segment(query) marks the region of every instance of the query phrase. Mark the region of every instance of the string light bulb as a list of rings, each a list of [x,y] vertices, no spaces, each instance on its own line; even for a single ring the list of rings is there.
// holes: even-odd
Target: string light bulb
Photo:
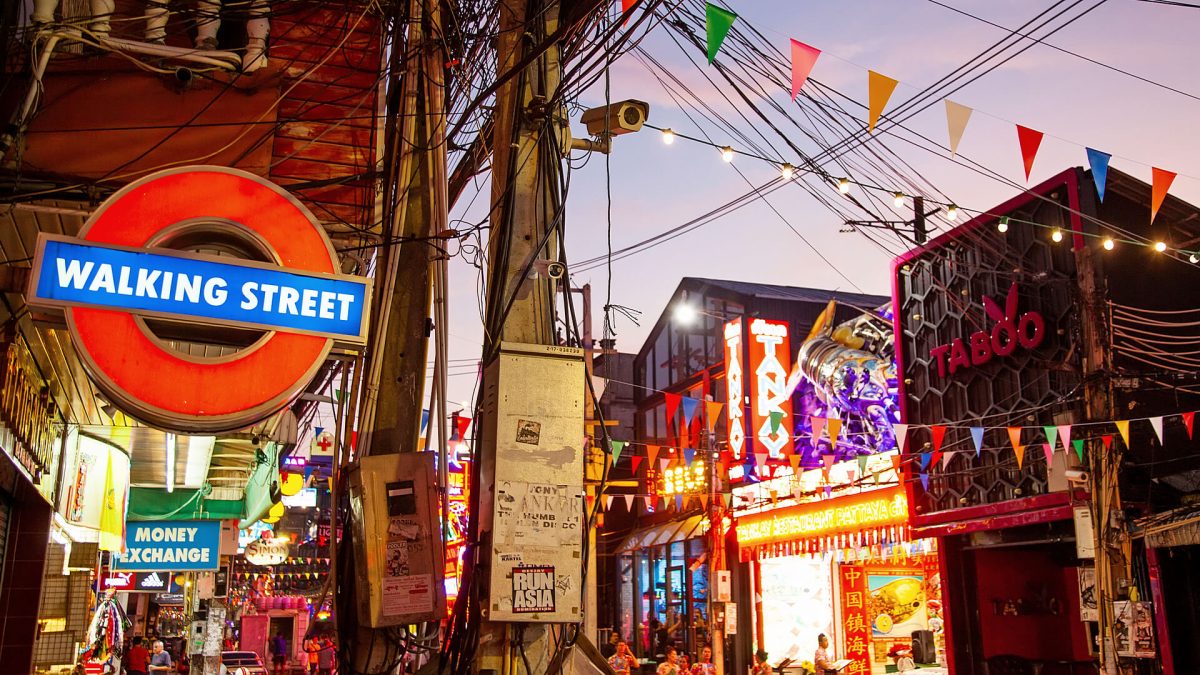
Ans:
[[[793,178],[794,174],[794,167],[789,163],[784,163],[781,167],[781,174],[783,179],[789,181]]]
[[[1115,242],[1111,237],[1107,237],[1103,240],[1103,244],[1104,249],[1109,251],[1113,250],[1115,246]]]
[[[952,221],[956,220],[959,212],[959,208],[954,204],[949,204],[947,210],[947,218]]]
[[[849,179],[845,177],[839,178],[838,187],[839,192],[843,194],[847,194],[850,190],[851,184]]]
[[[1051,238],[1054,242],[1061,242],[1063,238],[1063,235],[1060,229],[1056,228],[1052,231]]]
[[[1006,217],[1001,217],[997,225],[997,230],[1001,233],[1006,233],[1009,228],[1009,217],[1005,216]]]
[[[894,196],[894,205],[898,208],[903,207],[905,202],[905,198],[904,194],[900,192],[896,192],[893,196]]]
[[[664,144],[669,145],[673,144],[675,139],[675,134],[672,129],[667,128],[662,130],[662,139]]]
[[[1194,253],[1189,256],[1189,262],[1193,263],[1194,264],[1198,262],[1200,262],[1200,260],[1195,253]]]
[[[1160,253],[1165,252],[1167,248],[1166,243],[1159,241],[1154,244],[1154,250]]]
[[[721,155],[723,160],[728,163],[733,161],[734,155],[734,150],[730,147],[726,146],[721,149]]]

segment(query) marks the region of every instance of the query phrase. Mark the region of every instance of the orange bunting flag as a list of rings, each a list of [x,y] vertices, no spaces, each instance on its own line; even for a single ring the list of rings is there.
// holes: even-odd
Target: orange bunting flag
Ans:
[[[973,109],[946,99],[945,103],[949,141],[949,148],[952,155],[956,155],[958,146],[972,113]]]
[[[1025,447],[1020,443],[1022,427],[1008,427],[1007,430],[1017,459],[1018,467],[1022,469]]]
[[[792,38],[791,42],[792,60],[792,79],[791,100],[795,100],[813,68],[821,52],[815,48]]]
[[[1016,125],[1019,143],[1026,176],[1027,182],[1029,181],[1034,160],[1038,151],[1044,135],[1043,133],[1020,125]]]
[[[842,427],[842,420],[835,418],[827,418],[827,426],[828,436],[832,444],[836,445],[837,439],[839,438]]]
[[[868,86],[869,111],[868,132],[873,132],[881,115],[899,81],[869,69],[868,76]]]
[[[1152,188],[1151,223],[1153,223],[1158,212],[1163,203],[1174,180],[1177,175],[1176,173],[1157,168],[1152,166]]]
[[[712,433],[722,411],[724,403],[718,402],[712,402],[710,401],[705,403],[706,409],[706,416],[707,432]]]
[[[901,472],[902,458],[900,455],[895,455],[890,458],[893,470],[897,473]]]
[[[646,445],[647,458],[651,466],[653,465],[660,451],[660,446],[654,445]]]
[[[1129,437],[1129,420],[1123,420],[1121,421],[1113,421],[1118,430],[1127,448],[1130,448]]]
[[[1026,447],[1018,445],[1014,447],[1014,451],[1017,461],[1019,469],[1023,468],[1023,460],[1024,456],[1025,448]]]
[[[796,454],[792,454],[788,456],[789,463],[794,472],[799,473],[799,466],[802,459],[800,455]]]

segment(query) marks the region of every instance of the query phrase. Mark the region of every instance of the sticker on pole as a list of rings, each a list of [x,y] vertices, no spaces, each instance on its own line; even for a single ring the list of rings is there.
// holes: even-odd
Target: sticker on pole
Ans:
[[[522,566],[512,568],[512,613],[552,613],[556,611],[555,588],[555,568],[551,566]]]

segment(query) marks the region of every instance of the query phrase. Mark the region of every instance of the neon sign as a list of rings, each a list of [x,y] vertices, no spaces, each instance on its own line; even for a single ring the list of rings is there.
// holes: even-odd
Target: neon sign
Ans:
[[[791,389],[788,385],[790,366],[790,347],[787,323],[755,318],[750,325],[750,353],[752,424],[756,446],[766,449],[771,458],[779,458],[784,448],[791,446],[791,418],[792,414]],[[778,419],[778,423],[772,422],[772,413]]]
[[[225,167],[197,166],[162,171],[131,183],[104,202],[86,222],[77,239],[42,237],[26,297],[30,302],[62,307],[72,340],[90,376],[108,399],[132,416],[160,429],[211,433],[243,428],[280,410],[312,379],[336,340],[359,342],[367,319],[370,281],[341,274],[339,259],[321,224],[301,203],[283,189],[253,174]],[[193,323],[250,326],[266,330],[250,347],[224,357],[199,359],[175,349],[148,329],[145,317],[182,317]],[[269,262],[257,262],[176,251],[215,243]]]
[[[742,344],[743,334],[741,318],[726,323],[724,327],[725,353],[726,401],[727,428],[729,449],[735,459],[741,459],[745,448],[745,426],[743,401],[744,393],[742,362]]]
[[[1007,293],[1004,310],[990,298],[982,297],[986,315],[995,322],[990,331],[978,331],[970,335],[966,342],[961,338],[956,338],[948,344],[939,345],[930,349],[930,356],[936,363],[939,378],[953,375],[956,371],[986,364],[995,356],[1005,357],[1014,353],[1018,346],[1031,351],[1044,341],[1046,330],[1044,318],[1036,311],[1026,312],[1018,315],[1017,308],[1018,298],[1017,285],[1014,281]]]
[[[678,466],[668,469],[662,473],[660,494],[664,495],[685,494],[691,494],[702,492],[706,487],[706,466],[704,461],[698,458],[689,465]]]
[[[806,503],[760,513],[738,517],[736,528],[739,547],[790,541],[817,536],[825,536],[857,532],[866,528],[904,524],[908,521],[907,500],[901,487],[894,487],[855,494],[830,500]]]
[[[445,564],[444,581],[448,602],[456,598],[463,572],[463,556],[465,549],[465,543],[469,532],[470,462],[465,460],[450,462],[447,474],[447,495],[446,500],[448,513],[444,514],[445,530]]]

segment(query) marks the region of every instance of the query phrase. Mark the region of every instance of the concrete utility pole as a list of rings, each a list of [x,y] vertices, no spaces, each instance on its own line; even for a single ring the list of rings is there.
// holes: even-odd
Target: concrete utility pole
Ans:
[[[362,395],[362,416],[357,451],[362,456],[417,451],[428,348],[432,268],[437,249],[423,240],[445,230],[448,221],[444,70],[446,59],[443,51],[440,3],[409,0],[406,40],[394,46],[393,73],[399,73],[400,103],[397,117],[389,123],[390,166],[385,167],[392,191],[384,195],[385,202],[392,203],[391,218],[384,224],[373,326]],[[353,672],[379,672],[387,666],[388,649],[371,647],[388,643],[385,630],[360,626],[355,641]],[[341,611],[354,612],[362,598],[340,598]],[[355,589],[360,596],[365,590],[365,580],[359,579]]]
[[[565,120],[560,106],[546,104],[556,98],[561,76],[559,49],[554,43],[497,89],[494,115],[491,224],[485,331],[486,359],[496,358],[500,342],[530,345],[557,345],[554,327],[557,280],[544,273],[530,275],[536,261],[558,259],[557,217],[562,207],[556,191],[561,171],[562,152],[547,152],[548,133],[558,138]],[[545,673],[554,645],[545,623],[513,623],[483,620],[476,654],[471,666],[473,672],[510,674],[518,671],[517,644],[523,657],[520,670]],[[499,0],[498,74],[508,74],[558,29],[559,0]],[[495,438],[485,439],[478,458],[479,486],[475,493],[479,506],[473,514],[472,525],[482,549],[492,546],[496,466]],[[500,369],[486,369],[481,391],[510,392],[514,387],[541,388],[549,382],[501,382]],[[491,550],[483,551],[474,577],[477,584],[493,578]],[[483,410],[477,429],[495,436],[498,424],[496,408]],[[585,434],[581,424],[578,439]]]

